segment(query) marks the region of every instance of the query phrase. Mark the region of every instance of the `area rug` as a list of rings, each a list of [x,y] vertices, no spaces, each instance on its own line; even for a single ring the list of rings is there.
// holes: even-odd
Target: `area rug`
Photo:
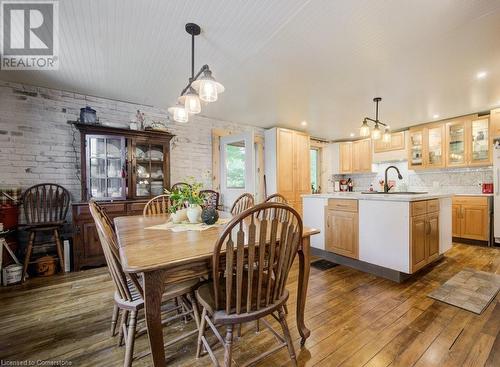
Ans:
[[[494,298],[500,289],[500,275],[466,268],[455,275],[446,282],[440,287],[427,295],[432,298],[457,307],[473,312],[480,315]]]

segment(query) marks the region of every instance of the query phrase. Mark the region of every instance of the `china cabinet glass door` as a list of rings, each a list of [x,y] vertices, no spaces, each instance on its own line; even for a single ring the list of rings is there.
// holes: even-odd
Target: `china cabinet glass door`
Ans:
[[[423,130],[416,130],[414,131],[410,131],[410,143],[409,156],[410,154],[409,161],[409,168],[422,168],[423,164]]]
[[[490,162],[490,154],[489,131],[489,122],[488,118],[479,118],[481,119],[472,120],[471,123],[470,135],[471,139],[470,147],[471,151],[470,158],[470,164],[486,164]]]
[[[160,195],[164,193],[165,185],[164,158],[164,146],[161,144],[154,144],[139,142],[137,142],[135,146],[135,197],[147,197]]]
[[[426,146],[427,150],[426,154],[427,156],[426,165],[430,167],[441,167],[444,165],[443,148],[444,134],[442,125],[438,125],[440,126],[426,128],[426,132],[427,142]]]
[[[87,135],[86,139],[87,149],[86,169],[87,181],[87,194],[88,198],[94,198],[100,200],[108,200],[125,199],[126,195],[125,188],[125,180],[126,174],[124,170],[125,164],[125,137],[98,135]]]
[[[451,122],[446,125],[447,149],[447,166],[462,166],[466,165],[466,137],[465,120],[460,122]]]

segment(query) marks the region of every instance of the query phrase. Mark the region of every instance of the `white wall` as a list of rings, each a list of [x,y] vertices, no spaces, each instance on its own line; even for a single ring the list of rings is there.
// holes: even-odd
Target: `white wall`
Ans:
[[[187,176],[193,176],[204,183],[206,188],[211,188],[212,162],[211,128],[219,128],[240,131],[254,130],[257,135],[263,135],[262,129],[251,126],[197,116],[185,124],[175,123],[169,120],[167,111],[159,108],[95,97],[81,94],[0,81],[0,186],[26,188],[34,184],[45,182],[54,182],[63,185],[71,192],[73,201],[80,201],[80,158],[79,135],[66,121],[78,119],[80,108],[89,105],[96,110],[101,123],[121,127],[128,128],[138,109],[145,113],[147,118],[166,122],[170,132],[176,135],[171,144],[171,182],[183,181]],[[225,103],[222,97],[217,103]]]

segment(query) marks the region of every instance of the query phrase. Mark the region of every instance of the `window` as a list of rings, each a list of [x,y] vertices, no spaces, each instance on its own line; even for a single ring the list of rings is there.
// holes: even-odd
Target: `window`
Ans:
[[[320,189],[320,165],[319,161],[320,153],[320,149],[315,147],[310,149],[310,167],[311,187],[312,193],[319,193]]]
[[[245,141],[240,141],[242,142],[237,142],[226,145],[226,187],[233,189],[245,189]]]

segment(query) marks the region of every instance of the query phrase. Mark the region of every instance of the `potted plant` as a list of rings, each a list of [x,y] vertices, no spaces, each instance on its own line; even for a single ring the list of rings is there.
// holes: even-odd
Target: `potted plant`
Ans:
[[[187,210],[185,207],[185,196],[182,190],[177,189],[170,192],[165,189],[165,193],[169,194],[171,203],[169,210],[173,223],[180,223],[183,221],[187,220]]]
[[[187,216],[191,224],[192,223],[201,223],[201,218],[203,199],[200,195],[200,191],[202,187],[202,184],[191,179],[187,181],[190,185],[190,187],[186,188],[184,192],[186,201],[189,205],[187,209]]]

